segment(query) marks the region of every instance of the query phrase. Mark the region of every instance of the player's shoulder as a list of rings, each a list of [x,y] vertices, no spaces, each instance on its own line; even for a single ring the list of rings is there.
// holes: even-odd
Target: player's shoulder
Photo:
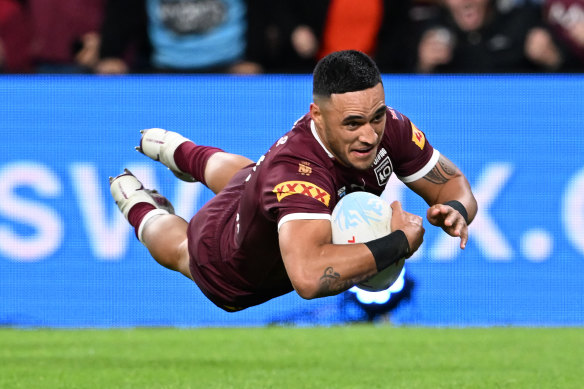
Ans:
[[[386,109],[386,126],[398,126],[406,124],[410,123],[409,122],[409,118],[401,112],[396,109],[389,106],[387,106]]]
[[[268,154],[273,161],[291,160],[308,161],[312,163],[327,165],[329,159],[326,152],[314,134],[312,119],[308,113],[297,120],[292,127],[292,129],[277,140],[271,148]]]
[[[387,108],[386,115],[385,136],[390,139],[395,143],[404,138],[410,136],[413,128],[412,124],[409,118],[405,115],[399,111],[393,108],[388,106]]]
[[[431,147],[427,141],[425,133],[421,130],[404,114],[388,106],[387,111],[387,117],[383,143],[391,150],[393,154],[397,154],[408,153],[411,147],[419,149],[423,151]]]

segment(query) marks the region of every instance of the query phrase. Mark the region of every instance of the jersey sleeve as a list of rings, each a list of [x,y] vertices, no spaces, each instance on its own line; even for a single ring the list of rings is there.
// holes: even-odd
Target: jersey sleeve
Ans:
[[[268,212],[274,216],[278,224],[278,228],[287,221],[299,219],[323,219],[330,220],[334,184],[327,169],[315,162],[291,157],[284,157],[272,162],[269,175],[264,182],[262,193],[263,197],[264,211]]]
[[[402,182],[407,183],[415,181],[425,176],[436,164],[439,158],[440,154],[438,150],[434,149],[427,139],[425,134],[412,123],[406,116],[394,111],[388,120],[391,126],[391,130],[387,132],[390,138],[390,143],[394,152],[393,158],[395,174]]]

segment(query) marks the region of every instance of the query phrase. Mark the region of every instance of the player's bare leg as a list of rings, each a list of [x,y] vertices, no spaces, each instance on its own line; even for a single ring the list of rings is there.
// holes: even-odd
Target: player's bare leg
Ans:
[[[142,135],[140,145],[136,149],[154,160],[159,161],[169,168],[176,176],[182,180],[190,182],[200,181],[216,194],[221,191],[235,174],[244,167],[252,163],[250,159],[239,155],[228,153],[216,148],[202,146],[198,146],[178,133],[157,128],[153,128],[141,131]]]
[[[165,267],[179,272],[192,279],[189,267],[189,259],[187,235],[187,231],[188,223],[183,219],[175,215],[159,215],[147,221],[142,231],[142,242],[147,248],[154,259],[160,264]]]
[[[204,174],[207,187],[213,191],[216,194],[222,190],[236,173],[244,167],[254,162],[244,156],[223,152],[217,152],[210,156],[206,165]]]
[[[137,237],[147,248],[155,260],[164,267],[177,271],[192,279],[189,268],[189,257],[187,243],[187,222],[174,214],[174,210],[170,202],[156,191],[145,189],[139,180],[126,169],[124,173],[114,178],[110,178],[110,191],[120,210],[126,218],[135,228]]]

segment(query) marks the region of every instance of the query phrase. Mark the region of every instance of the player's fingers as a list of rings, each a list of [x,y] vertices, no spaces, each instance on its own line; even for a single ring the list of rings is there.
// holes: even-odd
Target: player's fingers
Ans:
[[[449,227],[455,227],[461,216],[458,212],[453,210],[449,210],[444,219],[444,226]]]
[[[412,219],[414,223],[415,224],[420,226],[423,225],[423,221],[422,217],[421,217],[417,215],[413,215],[413,217]]]
[[[441,206],[439,205],[435,205],[431,207],[429,211],[432,216],[436,216],[442,213]]]
[[[456,236],[461,236],[461,235],[463,231],[467,226],[465,220],[460,216],[459,215],[453,225],[453,235]]]
[[[392,209],[393,212],[402,212],[403,210],[400,202],[396,200],[397,201],[393,201],[390,205]]]
[[[417,226],[421,226],[423,225],[423,221],[421,217],[417,215],[411,214],[407,214],[407,222],[412,225]]]
[[[461,249],[465,249],[468,239],[468,228],[465,223],[465,225],[460,232],[461,243],[460,241],[460,247]]]
[[[429,222],[433,225],[441,225],[441,220],[443,219],[439,206],[435,205],[431,207],[430,207],[427,212],[427,218]]]
[[[452,212],[453,211],[451,207],[440,204],[436,204],[434,213],[437,216],[435,217],[442,218],[444,221]]]
[[[441,214],[445,217],[447,217],[453,214],[453,213],[457,214],[457,211],[452,208],[452,207],[441,204],[438,205],[438,206]]]

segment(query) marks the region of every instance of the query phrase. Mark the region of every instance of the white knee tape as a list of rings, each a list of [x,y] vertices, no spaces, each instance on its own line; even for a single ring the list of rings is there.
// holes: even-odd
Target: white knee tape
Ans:
[[[167,211],[162,209],[153,209],[144,216],[139,226],[138,231],[138,238],[140,242],[144,243],[142,236],[144,228],[147,222],[151,219],[156,216],[162,215],[166,215],[171,214]]]

